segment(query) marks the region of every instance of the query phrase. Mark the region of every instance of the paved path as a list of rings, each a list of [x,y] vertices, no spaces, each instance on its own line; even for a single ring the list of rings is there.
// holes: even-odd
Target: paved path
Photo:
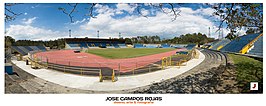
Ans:
[[[227,56],[222,54],[221,52],[217,52],[205,49],[201,49],[201,51],[205,56],[205,60],[201,63],[192,69],[177,76],[168,80],[163,81],[158,83],[150,84],[152,85],[145,86],[130,90],[127,91],[130,93],[144,94],[146,93],[153,94],[180,93],[205,93],[203,94],[210,93],[237,93],[239,88],[235,85],[236,83],[234,79],[237,77],[231,75],[236,71],[232,71],[232,65],[228,66],[227,67],[227,71],[223,70],[225,69],[225,61],[227,57]],[[226,73],[230,71],[230,74]]]
[[[114,82],[107,81],[103,82],[99,82],[99,77],[94,77],[82,76],[70,74],[65,74],[61,72],[49,70],[47,69],[33,69],[29,66],[25,65],[25,62],[21,61],[15,61],[13,60],[12,62],[22,69],[31,74],[42,79],[64,86],[72,88],[75,88],[84,90],[105,91],[113,91],[131,89],[139,87],[148,85],[175,77],[193,68],[202,62],[205,58],[205,57],[201,52],[199,58],[200,59],[193,59],[187,62],[187,66],[182,66],[181,68],[177,68],[173,67],[163,70],[150,73],[137,75],[133,76],[128,76],[120,77],[119,76],[118,81]]]

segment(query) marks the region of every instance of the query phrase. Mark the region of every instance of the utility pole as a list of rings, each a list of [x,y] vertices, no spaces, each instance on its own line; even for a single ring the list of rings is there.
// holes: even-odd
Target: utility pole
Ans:
[[[99,40],[99,30],[97,30],[97,36]]]
[[[69,30],[69,36],[71,39],[71,30]]]

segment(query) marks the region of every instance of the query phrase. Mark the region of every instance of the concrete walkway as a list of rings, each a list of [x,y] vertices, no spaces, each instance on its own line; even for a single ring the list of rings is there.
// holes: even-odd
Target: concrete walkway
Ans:
[[[131,76],[118,77],[118,81],[114,82],[109,81],[99,82],[99,77],[93,77],[83,76],[71,74],[67,74],[47,69],[32,69],[30,65],[26,65],[24,61],[20,61],[12,60],[12,62],[22,69],[31,74],[48,81],[64,86],[85,90],[102,91],[106,91],[123,90],[135,88],[148,85],[154,83],[169,79],[177,76],[187,71],[188,71],[202,62],[205,58],[205,56],[200,52],[199,51],[200,54],[199,59],[193,59],[187,62],[187,65],[180,68],[171,67],[164,70],[149,73]]]

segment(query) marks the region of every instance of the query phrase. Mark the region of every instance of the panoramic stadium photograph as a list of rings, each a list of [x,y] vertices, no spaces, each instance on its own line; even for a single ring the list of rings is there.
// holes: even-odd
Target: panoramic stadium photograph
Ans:
[[[4,38],[5,42],[4,49],[5,58],[4,91],[5,94],[263,94],[263,3],[4,3]]]

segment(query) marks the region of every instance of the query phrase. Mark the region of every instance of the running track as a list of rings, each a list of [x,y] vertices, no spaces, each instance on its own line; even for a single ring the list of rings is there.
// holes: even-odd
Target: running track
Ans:
[[[116,70],[120,69],[120,72],[128,72],[132,70],[137,67],[140,68],[156,62],[161,61],[162,58],[165,57],[173,55],[177,52],[175,51],[182,51],[186,49],[177,49],[172,51],[162,53],[145,56],[137,57],[133,58],[117,59],[110,59],[98,56],[93,54],[86,53],[80,52],[82,53],[74,53],[74,51],[72,50],[60,50],[54,51],[40,52],[35,54],[38,58],[45,62],[48,60],[49,63],[53,63],[57,64],[73,66],[88,67],[99,67],[97,68],[103,67],[107,67]]]

